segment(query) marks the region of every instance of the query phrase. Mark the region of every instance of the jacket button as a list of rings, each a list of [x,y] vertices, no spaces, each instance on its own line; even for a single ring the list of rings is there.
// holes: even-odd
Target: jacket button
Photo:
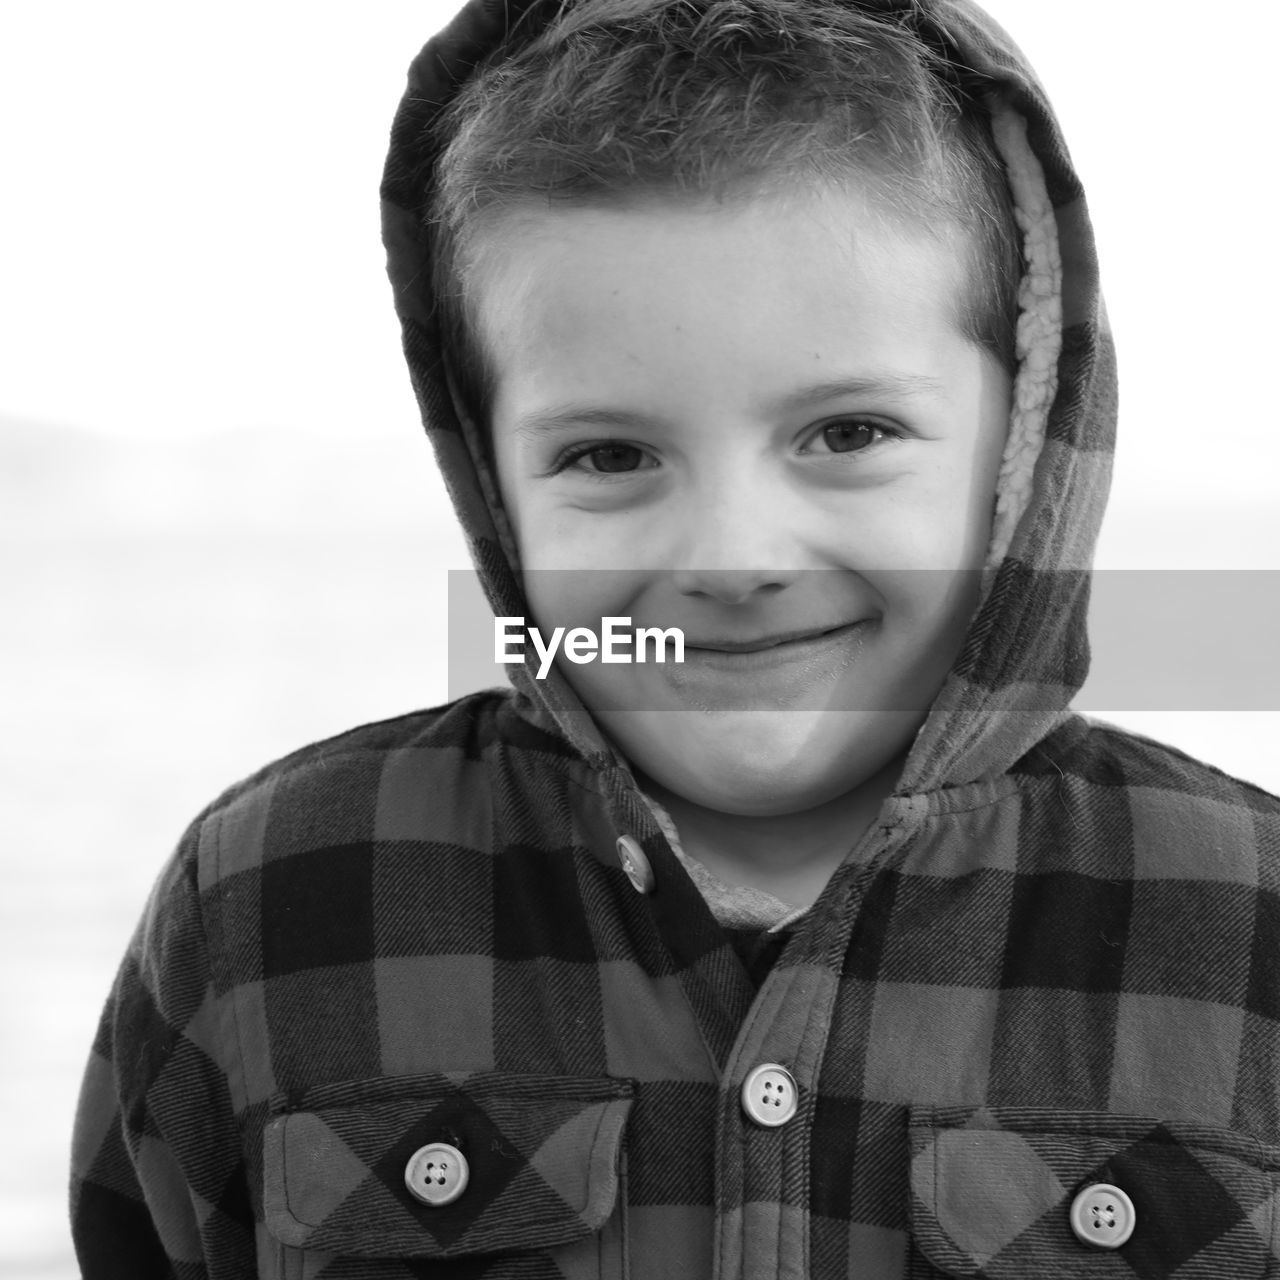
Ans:
[[[785,1124],[795,1115],[798,1105],[798,1091],[795,1080],[787,1069],[777,1064],[767,1063],[755,1067],[745,1079],[741,1092],[741,1104],[746,1115],[757,1124],[766,1127],[777,1127]]]
[[[430,1143],[419,1149],[410,1157],[405,1170],[405,1183],[410,1193],[422,1203],[431,1207],[441,1207],[453,1202],[463,1193],[469,1180],[469,1168],[467,1160],[457,1148],[448,1143]]]
[[[1118,1249],[1130,1238],[1137,1220],[1133,1203],[1124,1191],[1111,1184],[1090,1184],[1074,1198],[1070,1211],[1070,1221],[1073,1232],[1080,1241],[1091,1246],[1108,1249]]]
[[[647,856],[637,841],[629,835],[623,835],[617,839],[616,846],[622,868],[630,882],[638,893],[647,894],[653,891],[655,878]]]

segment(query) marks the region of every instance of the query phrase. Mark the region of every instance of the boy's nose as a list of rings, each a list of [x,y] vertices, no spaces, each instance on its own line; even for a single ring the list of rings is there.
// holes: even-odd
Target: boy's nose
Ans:
[[[721,490],[713,502],[696,507],[697,514],[680,530],[674,584],[682,594],[709,597],[726,604],[740,604],[758,593],[771,593],[790,585],[802,571],[798,548],[788,534],[782,511],[746,484]]]
[[[796,571],[765,569],[729,569],[683,568],[675,571],[674,577],[676,588],[684,595],[711,598],[721,603],[733,605],[744,603],[756,594],[767,595],[783,589],[797,576]]]

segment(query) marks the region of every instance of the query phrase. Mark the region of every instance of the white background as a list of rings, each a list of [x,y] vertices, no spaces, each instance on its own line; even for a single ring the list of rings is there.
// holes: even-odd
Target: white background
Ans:
[[[225,785],[290,748],[354,724],[444,700],[444,571],[467,565],[403,372],[378,237],[377,188],[387,131],[411,56],[453,7],[429,2],[315,6],[288,0],[230,0],[218,6],[68,1],[9,6],[0,26],[0,497],[5,609],[0,645],[4,894],[0,895],[0,1133],[0,1272],[17,1280],[72,1276],[62,1208],[72,1103],[100,1003],[154,873],[190,817]],[[1019,38],[1055,97],[1091,198],[1121,361],[1121,445],[1102,566],[1280,568],[1280,436],[1274,404],[1277,274],[1274,246],[1274,6],[1249,0],[1214,22],[1204,5],[993,0],[989,7]],[[1275,714],[1132,716],[1116,717],[1280,791]],[[1222,661],[1230,662],[1232,631],[1188,602],[1186,625],[1219,630]]]

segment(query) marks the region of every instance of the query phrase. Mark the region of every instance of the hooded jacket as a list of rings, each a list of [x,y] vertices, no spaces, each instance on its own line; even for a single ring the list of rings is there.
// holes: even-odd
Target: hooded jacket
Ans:
[[[76,1130],[72,1222],[85,1277],[283,1278],[502,1277],[923,1280],[927,1277],[1277,1277],[1280,1266],[1280,801],[1161,745],[1083,719],[1068,708],[1087,671],[1088,570],[1109,474],[1115,415],[1113,358],[1083,194],[1043,91],[1010,39],[966,0],[855,0],[899,15],[985,87],[1026,245],[1014,407],[983,597],[957,662],[916,739],[897,788],[765,974],[750,974],[679,860],[627,768],[564,681],[517,671],[514,691],[490,691],[311,745],[231,788],[193,822],[159,880],[113,989],[87,1071]],[[515,554],[475,426],[459,418],[442,372],[422,213],[432,116],[514,26],[536,31],[556,6],[473,0],[412,64],[382,188],[389,267],[422,416],[497,615],[525,614]]]

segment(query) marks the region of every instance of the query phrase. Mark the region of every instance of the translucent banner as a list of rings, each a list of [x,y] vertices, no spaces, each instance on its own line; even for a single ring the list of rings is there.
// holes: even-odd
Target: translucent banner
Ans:
[[[522,664],[536,682],[557,669],[600,706],[639,710],[751,705],[784,709],[801,703],[832,710],[922,710],[953,663],[973,683],[998,687],[1017,672],[1020,682],[1053,698],[1084,679],[1086,653],[1062,643],[1087,608],[1088,676],[1072,704],[1082,711],[1280,711],[1280,570],[1128,570],[1033,575],[1000,585],[1004,595],[1028,601],[1015,634],[995,598],[984,603],[984,639],[964,645],[968,622],[981,596],[980,574],[948,571],[561,571],[525,574],[530,614],[495,618],[473,571],[449,571],[448,696],[508,683],[513,669]]]

